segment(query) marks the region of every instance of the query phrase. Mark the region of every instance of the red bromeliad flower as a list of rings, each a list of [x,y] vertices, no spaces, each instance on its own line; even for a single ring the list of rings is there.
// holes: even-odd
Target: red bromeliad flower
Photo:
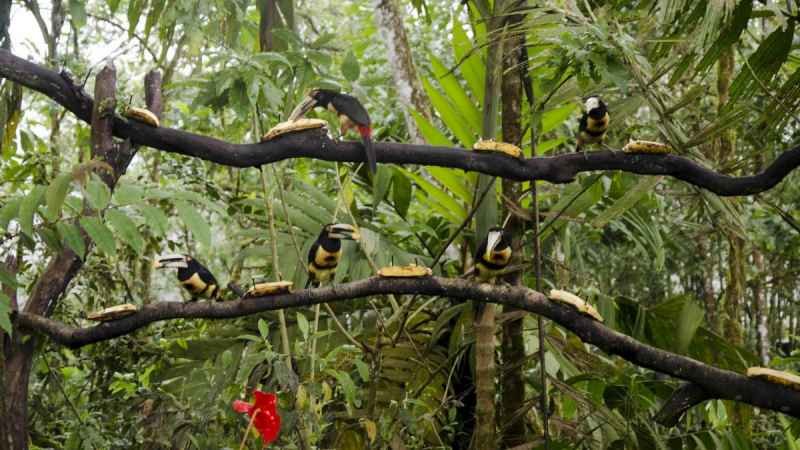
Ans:
[[[240,400],[235,400],[232,406],[235,411],[241,413],[245,413],[253,419],[253,425],[259,433],[265,445],[274,441],[277,437],[280,430],[281,418],[277,410],[277,396],[273,393],[266,393],[255,389],[254,394],[254,403],[250,404]]]

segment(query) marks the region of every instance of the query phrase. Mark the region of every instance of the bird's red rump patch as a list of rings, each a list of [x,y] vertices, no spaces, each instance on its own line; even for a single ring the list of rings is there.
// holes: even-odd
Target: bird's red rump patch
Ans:
[[[371,127],[364,125],[358,125],[358,129],[359,133],[363,138],[367,138],[371,137]]]

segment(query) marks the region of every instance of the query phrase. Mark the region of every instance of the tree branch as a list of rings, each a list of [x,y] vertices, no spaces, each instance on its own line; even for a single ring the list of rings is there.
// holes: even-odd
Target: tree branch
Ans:
[[[636,365],[658,371],[695,384],[711,398],[728,399],[800,417],[800,392],[778,385],[714,367],[693,359],[650,346],[609,328],[569,307],[548,300],[543,294],[521,286],[496,286],[472,283],[464,280],[435,277],[407,279],[372,278],[325,288],[305,290],[281,295],[223,302],[161,302],[143,306],[136,314],[117,320],[86,328],[73,327],[40,315],[25,312],[14,314],[12,319],[17,329],[42,332],[63,345],[79,347],[128,334],[154,322],[180,318],[226,319],[245,316],[265,311],[291,308],[386,294],[406,295],[417,294],[508,305],[547,317],[579,336],[584,342],[592,344],[607,352],[621,357]]]
[[[649,175],[668,175],[723,196],[751,195],[771,189],[800,164],[800,146],[787,150],[762,172],[754,176],[733,177],[715,172],[681,156],[673,155],[646,155],[607,151],[593,152],[586,155],[573,153],[549,157],[539,157],[519,160],[498,154],[479,153],[458,148],[380,142],[374,144],[378,161],[385,163],[427,165],[462,169],[519,181],[535,179],[556,183],[572,182],[578,173],[599,170],[616,170]],[[233,144],[217,139],[165,127],[154,128],[141,123],[116,117],[114,121],[114,136],[130,139],[133,143],[236,167],[254,167],[291,158],[305,157],[331,161],[363,161],[363,150],[359,142],[334,142],[323,132],[318,130],[289,134],[265,143]],[[0,50],[0,75],[49,96],[84,121],[90,121],[93,99],[72,82],[71,78],[15,56],[8,51]]]
[[[670,397],[654,417],[655,422],[668,427],[676,426],[682,415],[692,407],[712,398],[703,388],[693,383],[684,383],[672,393]]]

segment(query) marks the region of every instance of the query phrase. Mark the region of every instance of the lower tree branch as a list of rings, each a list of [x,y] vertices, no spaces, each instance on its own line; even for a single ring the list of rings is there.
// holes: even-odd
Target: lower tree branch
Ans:
[[[196,302],[192,303],[162,302],[146,305],[135,314],[118,320],[84,328],[73,327],[39,315],[26,312],[15,314],[12,318],[14,325],[20,332],[37,331],[47,335],[57,342],[72,347],[79,347],[125,335],[154,322],[182,318],[226,319],[245,316],[265,311],[291,308],[379,295],[425,295],[508,305],[547,317],[580,337],[584,342],[592,344],[607,352],[621,357],[636,365],[658,371],[692,383],[705,392],[709,398],[729,399],[800,417],[800,392],[784,386],[746,377],[741,374],[711,366],[690,358],[650,346],[609,328],[569,307],[548,300],[543,294],[521,286],[494,286],[486,284],[476,284],[465,280],[435,277],[407,279],[371,278],[326,288],[305,290],[281,295],[223,302]]]
[[[677,389],[673,393],[654,417],[655,422],[668,427],[676,426],[678,422],[684,413],[694,406],[712,398],[703,388],[693,383],[684,383]]]
[[[606,151],[592,152],[587,155],[572,153],[549,157],[517,159],[494,153],[480,153],[458,148],[379,142],[374,144],[378,161],[385,163],[427,165],[462,169],[519,181],[535,179],[556,183],[572,182],[578,173],[601,170],[619,170],[638,174],[668,175],[723,196],[751,195],[770,189],[776,185],[800,164],[800,146],[787,150],[762,172],[754,176],[732,177],[715,172],[681,156],[673,155],[645,155]],[[325,132],[314,130],[286,135],[264,143],[234,144],[217,139],[165,127],[156,128],[117,116],[112,127],[115,136],[131,140],[135,144],[194,157],[234,167],[255,167],[291,158],[305,157],[331,161],[363,161],[363,150],[360,143],[332,141]],[[0,75],[48,96],[73,113],[81,120],[90,122],[93,100],[64,73],[58,73],[18,57],[5,50],[0,50]]]

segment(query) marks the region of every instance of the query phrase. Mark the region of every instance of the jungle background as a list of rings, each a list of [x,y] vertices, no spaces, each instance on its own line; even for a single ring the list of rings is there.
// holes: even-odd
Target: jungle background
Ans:
[[[183,300],[173,273],[152,271],[152,258],[163,253],[189,253],[207,265],[221,283],[283,278],[304,285],[306,252],[324,224],[343,220],[360,226],[362,241],[346,244],[335,282],[361,279],[390,264],[433,264],[436,274],[459,277],[470,265],[477,235],[510,215],[522,271],[507,282],[573,291],[595,304],[609,326],[640,341],[737,372],[755,364],[796,371],[800,258],[800,186],[796,172],[767,193],[725,198],[666,176],[643,176],[615,171],[581,174],[574,183],[558,184],[500,182],[455,169],[382,164],[374,177],[359,164],[293,159],[257,168],[237,169],[142,147],[113,192],[92,171],[89,127],[46,97],[4,80],[0,88],[0,264],[0,324],[8,340],[12,302],[23,305],[49,256],[67,247],[86,261],[53,312],[54,319],[86,327],[86,313],[111,305]],[[0,1],[0,43],[15,54],[54,69],[67,69],[91,93],[94,76],[110,58],[117,68],[119,102],[144,107],[143,75],[154,68],[163,74],[164,125],[233,142],[252,142],[283,119],[311,87],[336,87],[360,97],[372,117],[375,140],[471,147],[481,135],[519,144],[527,156],[573,152],[582,96],[599,93],[609,105],[612,122],[606,143],[617,150],[631,137],[667,142],[680,154],[732,176],[758,172],[797,140],[800,108],[800,58],[796,3],[746,0],[413,1],[202,0]],[[45,339],[37,340],[30,373],[27,416],[31,448],[238,448],[248,421],[230,408],[233,399],[247,399],[253,387],[279,393],[283,427],[275,448],[543,448],[546,420],[549,448],[605,448],[792,449],[800,447],[800,422],[780,414],[716,399],[691,409],[676,427],[664,427],[651,420],[679,381],[637,367],[583,343],[565,329],[531,315],[498,307],[483,337],[471,304],[441,298],[369,298],[229,320],[175,320],[158,323],[123,337],[72,350]],[[493,402],[476,403],[476,377],[487,360],[476,361],[476,341],[491,344]],[[104,218],[81,222],[96,244],[88,249],[75,223],[87,206],[105,212]],[[536,281],[533,223],[538,208],[542,274]],[[474,419],[478,409],[495,417],[486,443]],[[443,248],[476,206],[476,222]],[[483,204],[477,185],[497,183]],[[547,381],[546,412],[540,408],[544,374]],[[315,114],[336,124],[331,113]],[[247,448],[261,448],[253,436]]]

